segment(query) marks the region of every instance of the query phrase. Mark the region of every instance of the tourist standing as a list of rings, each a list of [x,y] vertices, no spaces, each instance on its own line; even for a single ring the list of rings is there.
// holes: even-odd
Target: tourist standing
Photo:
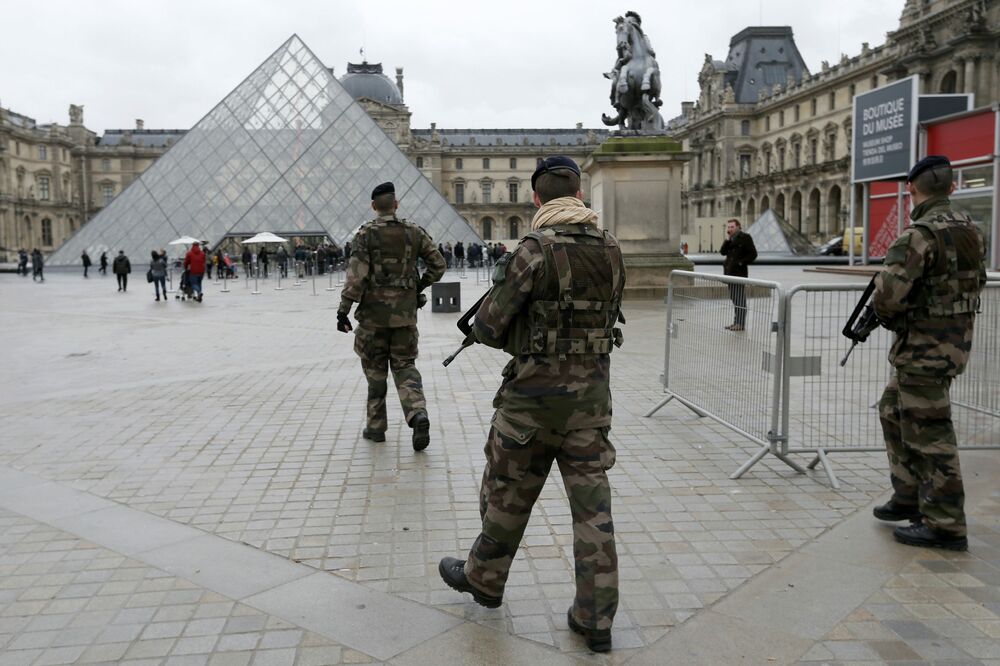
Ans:
[[[201,303],[203,299],[202,286],[202,282],[205,271],[206,257],[198,242],[194,242],[191,248],[185,256],[183,266],[188,272],[189,283],[197,301]]]
[[[41,252],[39,249],[35,248],[32,253],[31,258],[33,270],[32,274],[33,276],[33,281],[37,281],[44,282],[43,267],[44,269],[44,260]]]
[[[258,261],[263,273],[263,278],[268,278],[269,266],[269,254],[267,251],[266,246],[262,245],[260,250],[258,253]]]
[[[165,249],[158,252],[153,250],[151,254],[150,273],[152,277],[156,296],[155,300],[160,302],[160,292],[162,288],[163,300],[167,301],[166,277],[167,273],[167,261]]]
[[[88,275],[89,267],[91,266],[92,262],[86,250],[83,250],[81,254],[81,259],[84,270],[84,278],[90,277]]]
[[[476,340],[514,356],[503,371],[501,387],[493,403],[496,408],[485,449],[486,461],[480,496],[481,531],[465,560],[447,556],[440,561],[439,574],[452,589],[471,593],[477,603],[490,608],[500,607],[507,578],[534,504],[544,486],[553,462],[558,464],[568,498],[573,523],[576,593],[567,615],[568,627],[584,636],[590,650],[607,652],[611,647],[611,629],[618,605],[618,574],[609,482],[606,472],[615,463],[615,449],[607,437],[611,422],[610,351],[621,343],[620,308],[625,282],[625,268],[618,240],[598,226],[598,215],[583,204],[578,165],[568,157],[557,156],[542,160],[532,177],[533,200],[539,209],[532,221],[532,232],[523,238],[514,253],[503,256],[494,271],[494,284],[476,314],[472,330]]]
[[[748,278],[748,267],[757,257],[757,253],[752,237],[742,230],[740,220],[730,218],[727,222],[727,239],[721,244],[720,253],[725,256],[724,265],[724,275]],[[734,331],[744,331],[747,311],[746,305],[745,284],[727,284],[730,298],[734,305],[734,322],[724,328]]]
[[[99,259],[100,265],[99,272],[105,276],[107,272],[108,262],[107,251],[102,251]]]
[[[112,270],[116,277],[118,285],[118,292],[127,292],[127,288],[128,276],[131,271],[131,264],[123,249],[119,251],[118,256],[116,256],[112,264]]]
[[[23,248],[18,250],[18,262],[17,273],[23,277],[27,277],[29,258],[27,251]]]
[[[388,427],[386,410],[387,376],[391,369],[406,422],[412,429],[412,447],[417,452],[429,446],[429,423],[421,376],[415,365],[418,352],[417,308],[421,292],[441,278],[445,270],[444,259],[436,249],[430,236],[420,227],[396,216],[397,204],[393,182],[386,182],[375,187],[372,193],[372,207],[378,217],[362,226],[357,233],[337,314],[337,330],[346,333],[354,329],[349,319],[352,306],[358,304],[355,316],[358,323],[354,346],[367,381],[367,422],[362,436],[374,442],[385,441],[385,433]],[[417,265],[418,257],[426,263],[427,270],[420,276]]]

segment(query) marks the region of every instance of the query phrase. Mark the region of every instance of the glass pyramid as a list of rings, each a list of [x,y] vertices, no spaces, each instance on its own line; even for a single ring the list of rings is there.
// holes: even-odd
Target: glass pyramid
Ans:
[[[84,248],[94,258],[106,249],[112,257],[121,248],[135,261],[143,262],[150,252],[183,235],[204,239],[214,246],[226,236],[247,236],[267,230],[282,236],[325,234],[342,246],[361,223],[372,218],[370,191],[381,182],[394,181],[400,215],[424,227],[437,242],[482,242],[474,231],[332,75],[297,35],[293,35],[120,195],[60,247],[47,262],[51,265],[76,265]]]
[[[815,253],[815,248],[810,241],[770,208],[760,215],[755,222],[745,230],[753,239],[757,252],[763,254],[798,255],[811,255]]]

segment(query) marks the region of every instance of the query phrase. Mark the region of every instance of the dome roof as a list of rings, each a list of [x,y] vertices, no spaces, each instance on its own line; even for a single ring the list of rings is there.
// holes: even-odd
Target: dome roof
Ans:
[[[383,72],[381,63],[369,63],[365,62],[361,64],[348,63],[347,73],[338,80],[355,100],[362,98],[367,98],[380,103],[395,105],[403,105],[402,95],[397,87]]]

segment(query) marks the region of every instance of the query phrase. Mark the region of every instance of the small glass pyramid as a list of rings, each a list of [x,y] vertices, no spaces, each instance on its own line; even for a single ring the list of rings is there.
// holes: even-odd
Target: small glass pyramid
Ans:
[[[473,230],[331,74],[296,34],[292,36],[148,169],[51,256],[49,265],[76,265],[83,249],[93,256],[122,249],[137,262],[182,234],[202,239],[214,246],[226,236],[247,236],[267,230],[283,236],[325,234],[342,246],[360,224],[372,218],[370,191],[381,182],[394,181],[400,215],[425,228],[437,242],[483,242]]]
[[[797,255],[799,256],[815,254],[815,248],[809,240],[775,212],[769,208],[760,215],[755,222],[745,230],[753,239],[757,252],[763,254]]]

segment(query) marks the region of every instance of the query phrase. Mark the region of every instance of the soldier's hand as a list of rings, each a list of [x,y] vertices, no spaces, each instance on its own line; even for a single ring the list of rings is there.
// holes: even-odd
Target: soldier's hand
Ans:
[[[352,331],[353,327],[346,313],[338,312],[337,315],[337,330],[344,333],[348,333]]]

